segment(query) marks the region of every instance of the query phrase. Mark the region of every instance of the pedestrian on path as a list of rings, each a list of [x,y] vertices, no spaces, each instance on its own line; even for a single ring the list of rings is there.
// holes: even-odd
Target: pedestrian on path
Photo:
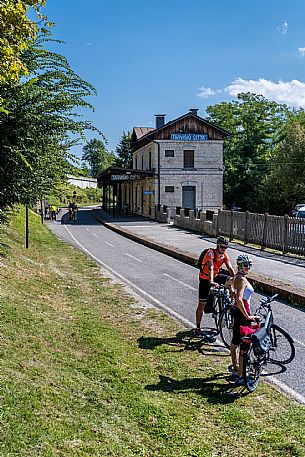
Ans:
[[[204,310],[211,287],[217,287],[221,284],[224,284],[228,278],[227,274],[220,274],[220,269],[224,263],[227,268],[229,275],[233,277],[235,273],[228,255],[226,252],[229,242],[227,238],[220,236],[217,240],[217,248],[215,249],[209,248],[204,250],[201,254],[198,261],[198,266],[200,270],[199,275],[199,299],[196,314],[196,323],[195,334],[202,336],[201,327],[201,322]]]

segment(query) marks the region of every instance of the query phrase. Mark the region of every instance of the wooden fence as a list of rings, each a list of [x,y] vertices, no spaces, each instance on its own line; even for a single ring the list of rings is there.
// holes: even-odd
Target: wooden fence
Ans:
[[[218,234],[241,240],[245,242],[259,245],[263,248],[269,248],[282,251],[284,253],[289,253],[305,255],[305,219],[301,219],[285,216],[274,216],[267,214],[258,214],[247,212],[241,212],[220,210],[218,214],[217,229]]]

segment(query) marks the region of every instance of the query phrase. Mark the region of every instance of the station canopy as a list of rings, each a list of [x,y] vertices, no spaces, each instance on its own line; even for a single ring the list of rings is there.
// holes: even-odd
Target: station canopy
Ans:
[[[97,177],[98,186],[101,187],[105,185],[112,185],[124,182],[124,183],[144,179],[147,177],[154,177],[154,170],[145,171],[141,170],[118,167],[111,166],[104,170],[99,173]]]

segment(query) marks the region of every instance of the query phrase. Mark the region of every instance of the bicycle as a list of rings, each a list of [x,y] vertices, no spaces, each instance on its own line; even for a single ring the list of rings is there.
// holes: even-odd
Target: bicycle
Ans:
[[[262,317],[266,321],[269,314],[270,314],[270,318],[269,335],[271,342],[271,347],[268,356],[268,360],[273,363],[282,364],[288,364],[294,359],[295,355],[295,350],[293,338],[283,329],[281,327],[274,323],[273,312],[271,307],[271,303],[274,299],[278,297],[278,293],[273,296],[265,299],[261,299],[259,308],[255,312],[255,314]],[[285,354],[285,356],[281,356],[281,354]]]
[[[221,317],[226,310],[230,307],[231,303],[231,299],[229,294],[229,290],[223,285],[219,285],[219,287],[211,289],[210,292],[213,302],[212,309],[213,309],[212,313],[212,317],[214,318],[216,329],[218,333],[221,333]]]
[[[70,210],[69,211],[69,221],[76,222],[77,220],[77,211],[76,209],[72,209]]]
[[[233,337],[234,317],[234,304],[233,299],[229,298],[229,302],[225,308],[223,310],[220,315],[219,320],[219,331],[221,339],[225,346],[225,347],[230,348],[231,342]]]
[[[255,312],[255,314],[265,319],[263,326],[251,335],[243,337],[240,349],[243,355],[243,376],[244,384],[248,391],[252,392],[257,388],[262,370],[262,367],[269,362],[280,364],[286,364],[291,362],[295,356],[295,349],[292,337],[284,330],[273,322],[273,312],[271,307],[271,303],[279,295],[275,295],[261,300],[259,308]],[[284,351],[285,355],[279,355]]]

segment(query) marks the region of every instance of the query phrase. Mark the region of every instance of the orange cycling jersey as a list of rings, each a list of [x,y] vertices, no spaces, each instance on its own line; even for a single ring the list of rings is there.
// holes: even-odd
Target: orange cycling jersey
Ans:
[[[213,262],[214,272],[214,278],[218,273],[222,265],[225,264],[228,268],[229,264],[229,257],[227,253],[221,254],[216,250],[212,249],[209,249],[206,253],[202,261],[202,265],[199,265],[200,269],[199,277],[202,279],[208,280],[209,278],[209,268],[207,264],[210,260],[211,261]]]

